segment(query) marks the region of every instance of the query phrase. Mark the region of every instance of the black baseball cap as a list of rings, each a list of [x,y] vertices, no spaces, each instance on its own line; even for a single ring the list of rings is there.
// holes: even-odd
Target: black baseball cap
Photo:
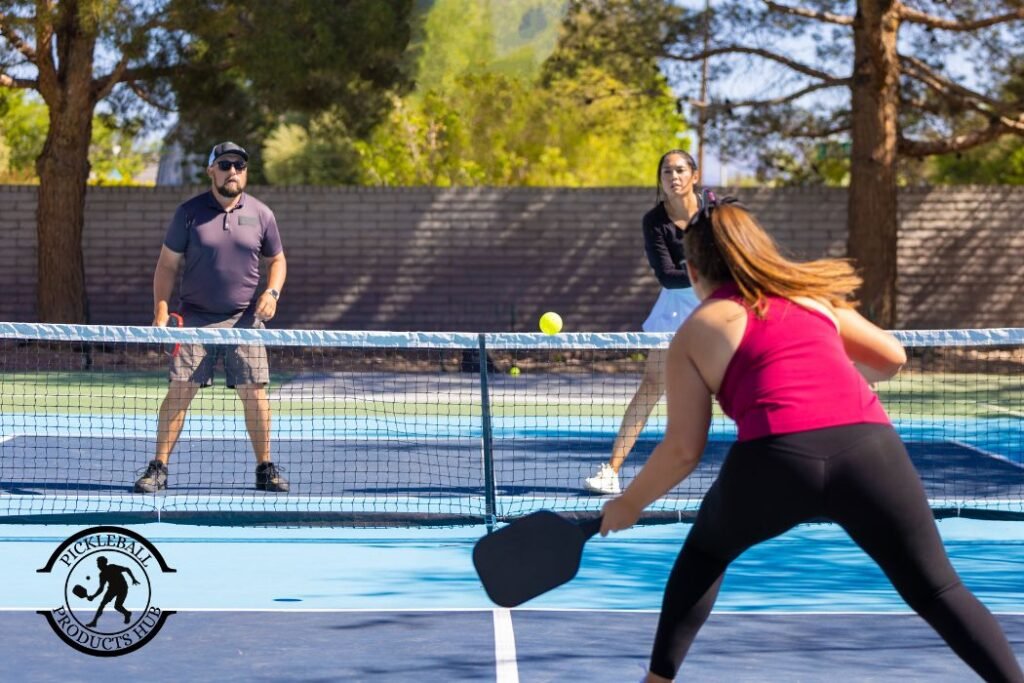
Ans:
[[[234,154],[241,157],[243,160],[248,161],[249,156],[245,149],[233,142],[229,141],[225,141],[214,146],[209,155],[207,167],[211,166],[215,163],[217,159],[228,154]]]

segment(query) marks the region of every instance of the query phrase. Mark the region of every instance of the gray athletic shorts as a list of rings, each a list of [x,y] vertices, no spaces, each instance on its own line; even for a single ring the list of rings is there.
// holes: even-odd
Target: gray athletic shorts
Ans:
[[[169,381],[189,382],[207,387],[212,385],[215,367],[218,359],[223,358],[228,388],[249,385],[266,386],[269,382],[269,368],[266,348],[262,345],[216,345],[182,344],[170,361]],[[183,315],[184,327],[235,328],[263,329],[263,322],[255,319],[252,312],[246,311],[225,319],[222,315],[215,315],[191,312]]]

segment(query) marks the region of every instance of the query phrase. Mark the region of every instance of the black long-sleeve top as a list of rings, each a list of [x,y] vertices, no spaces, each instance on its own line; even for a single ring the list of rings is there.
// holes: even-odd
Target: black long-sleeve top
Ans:
[[[692,286],[685,267],[685,254],[683,244],[683,232],[668,216],[663,202],[659,204],[644,215],[642,223],[646,255],[649,263],[662,287],[669,289],[678,289]]]
[[[662,201],[658,205],[645,214],[642,221],[645,250],[648,261],[662,287],[669,289],[687,288],[692,286],[685,265],[685,254],[683,244],[683,231],[669,217]],[[714,194],[709,190],[705,189],[698,192],[698,203],[700,208],[704,207],[708,201],[714,201]]]

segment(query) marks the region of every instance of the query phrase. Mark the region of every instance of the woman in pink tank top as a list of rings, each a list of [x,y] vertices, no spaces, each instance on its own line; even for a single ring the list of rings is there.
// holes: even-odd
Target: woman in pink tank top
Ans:
[[[713,395],[738,426],[738,438],[704,500],[668,580],[646,681],[672,681],[715,601],[727,565],[747,549],[808,520],[825,518],[836,522],[875,560],[907,603],[940,634],[953,650],[985,680],[1024,682],[1024,674],[998,622],[962,583],[948,560],[921,483],[905,449],[869,384],[895,375],[907,357],[896,339],[858,314],[849,299],[861,282],[848,262],[834,258],[802,263],[787,260],[753,217],[732,200],[724,200],[701,211],[686,227],[684,242],[690,279],[702,304],[682,326],[670,345],[666,365],[667,426],[665,436],[626,491],[604,506],[601,534],[633,526],[643,509],[679,484],[697,466],[707,440]]]

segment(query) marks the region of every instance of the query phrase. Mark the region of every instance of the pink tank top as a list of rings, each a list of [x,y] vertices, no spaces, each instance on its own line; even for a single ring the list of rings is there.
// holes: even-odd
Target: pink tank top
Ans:
[[[822,314],[781,297],[769,297],[766,315],[762,320],[749,308],[747,325],[739,347],[728,364],[717,398],[724,412],[738,424],[738,441],[842,425],[865,423],[891,424],[878,398],[847,356],[834,323]],[[729,299],[745,305],[736,284],[730,283],[719,288],[710,296],[714,299]]]

